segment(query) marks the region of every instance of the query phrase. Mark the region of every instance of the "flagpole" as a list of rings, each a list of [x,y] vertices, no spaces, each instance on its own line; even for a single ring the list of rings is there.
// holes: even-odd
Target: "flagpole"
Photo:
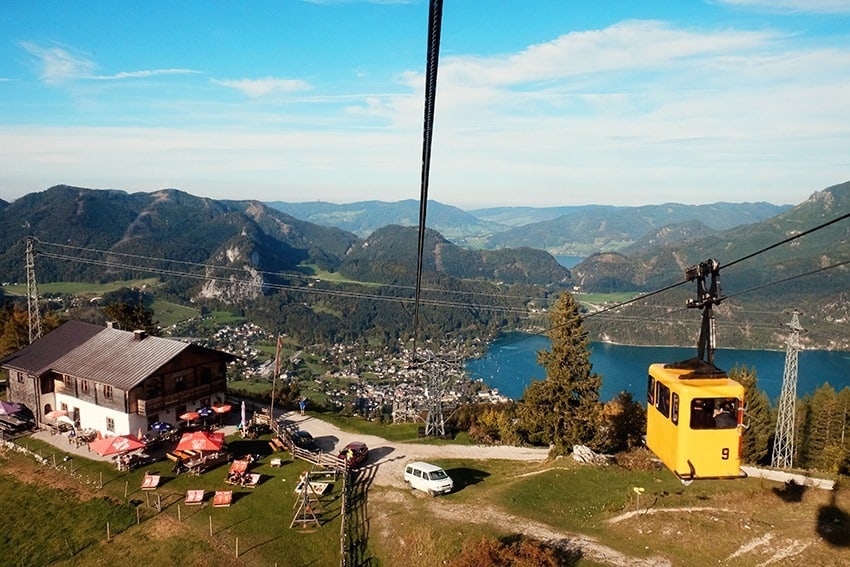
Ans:
[[[274,424],[275,420],[274,415],[274,405],[276,385],[280,370],[281,340],[281,336],[278,334],[275,361],[275,366],[273,376],[273,385],[271,395],[270,420],[270,425],[274,431]]]

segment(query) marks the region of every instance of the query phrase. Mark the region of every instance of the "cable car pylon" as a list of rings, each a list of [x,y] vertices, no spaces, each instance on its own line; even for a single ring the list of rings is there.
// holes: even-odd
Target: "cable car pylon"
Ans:
[[[787,345],[783,379],[780,397],[774,444],[771,461],[771,466],[775,468],[786,469],[792,468],[795,449],[794,437],[795,432],[796,395],[798,374],[798,353],[801,348],[799,339],[800,333],[805,331],[799,323],[799,311],[795,310],[792,313],[792,319],[788,326],[792,332],[787,340]]]

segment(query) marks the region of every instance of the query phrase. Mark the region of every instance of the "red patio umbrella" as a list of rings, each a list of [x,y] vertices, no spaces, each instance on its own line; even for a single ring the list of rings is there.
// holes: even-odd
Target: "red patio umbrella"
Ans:
[[[219,416],[219,424],[222,424],[223,415],[229,413],[232,409],[231,404],[217,404],[212,406],[212,410]]]
[[[54,410],[45,414],[45,418],[52,419],[57,419],[62,416],[66,416],[68,415],[68,411],[64,410]]]
[[[144,446],[134,435],[126,435],[125,436],[105,437],[107,438],[97,439],[89,444],[90,448],[101,456],[106,456],[128,452],[143,448]]]
[[[182,451],[219,451],[222,447],[224,443],[224,433],[220,432],[200,431],[184,433],[177,445],[175,450]]]
[[[201,416],[197,411],[189,411],[179,416],[179,420],[185,420],[187,423],[197,419]]]

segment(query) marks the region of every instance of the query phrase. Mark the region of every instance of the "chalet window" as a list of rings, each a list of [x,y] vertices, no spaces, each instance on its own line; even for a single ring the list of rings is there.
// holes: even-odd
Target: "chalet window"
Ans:
[[[211,370],[207,367],[202,367],[201,369],[200,376],[201,384],[208,384],[211,382],[212,374]]]
[[[106,421],[106,430],[110,432],[115,432],[115,428],[114,419],[107,416]]]
[[[85,380],[81,380],[81,391],[84,393],[89,393],[89,381]]]
[[[60,409],[67,412],[68,411],[68,407],[67,403],[63,402],[60,405]]]
[[[63,381],[64,385],[68,387],[72,386],[72,378],[69,376],[65,375],[64,377],[63,375]]]
[[[105,399],[110,399],[110,401],[113,397],[113,389],[111,385],[104,385],[103,388],[103,395]]]
[[[185,381],[185,376],[181,375],[177,375],[179,376],[175,376],[175,380],[174,385],[175,391],[180,391],[184,390],[186,386]]]
[[[158,378],[152,378],[145,383],[146,396],[148,399],[160,397],[161,393],[161,380]]]

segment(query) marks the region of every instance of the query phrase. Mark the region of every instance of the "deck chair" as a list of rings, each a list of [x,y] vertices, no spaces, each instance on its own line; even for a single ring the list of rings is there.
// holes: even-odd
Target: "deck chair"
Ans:
[[[157,488],[159,484],[161,478],[159,474],[151,473],[146,473],[143,478],[141,486],[141,490],[153,490]]]
[[[226,482],[230,484],[243,484],[247,475],[248,461],[246,460],[234,460],[231,464],[229,471],[226,478]]]
[[[261,475],[258,473],[251,473],[243,476],[243,482],[242,486],[248,488],[255,488],[259,483],[261,479]]]
[[[213,503],[213,507],[230,507],[232,500],[232,491],[216,491],[214,496]]]
[[[203,503],[204,495],[204,490],[188,490],[183,504],[190,505],[199,505]]]

